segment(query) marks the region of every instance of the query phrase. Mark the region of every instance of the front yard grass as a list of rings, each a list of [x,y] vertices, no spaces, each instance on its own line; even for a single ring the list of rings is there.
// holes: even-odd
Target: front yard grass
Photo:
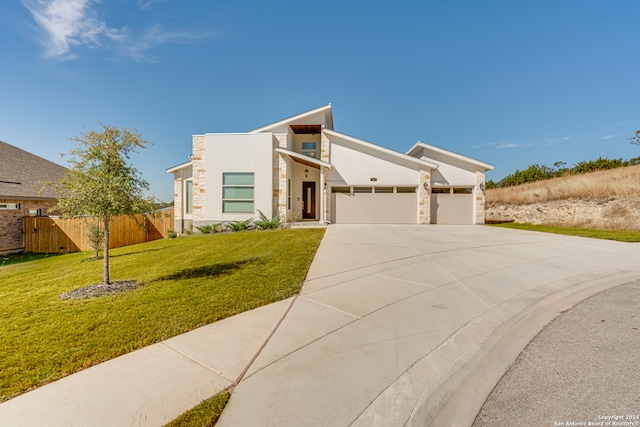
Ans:
[[[82,300],[61,300],[60,294],[101,281],[102,261],[87,261],[91,253],[77,253],[0,266],[0,402],[72,373],[126,353],[250,309],[286,298],[298,292],[324,233],[322,229],[286,230],[193,236],[170,240],[166,239],[112,250],[111,267],[112,280],[134,279],[143,285],[137,289],[114,295]]]
[[[503,223],[501,224],[488,224],[486,225],[498,227],[524,230],[544,232],[594,238],[620,241],[625,242],[640,242],[640,231],[605,230],[571,227],[566,227],[543,225],[538,225],[523,223]]]

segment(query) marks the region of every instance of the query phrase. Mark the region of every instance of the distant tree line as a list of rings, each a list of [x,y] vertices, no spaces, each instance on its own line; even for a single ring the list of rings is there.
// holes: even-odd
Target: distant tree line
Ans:
[[[613,169],[626,166],[640,164],[640,157],[633,158],[629,160],[617,159],[611,159],[600,157],[595,160],[578,162],[574,167],[570,168],[565,167],[566,162],[557,162],[552,166],[533,164],[523,170],[517,170],[504,178],[497,183],[490,179],[486,184],[487,189],[514,186],[536,181],[544,180],[562,176],[586,173],[602,170]]]

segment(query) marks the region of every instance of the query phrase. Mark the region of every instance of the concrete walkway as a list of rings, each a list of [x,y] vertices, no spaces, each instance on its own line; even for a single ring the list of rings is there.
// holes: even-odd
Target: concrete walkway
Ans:
[[[162,425],[210,395],[240,381],[218,426],[338,426],[471,425],[486,398],[515,359],[546,324],[581,300],[614,286],[637,281],[640,276],[640,245],[475,226],[360,226],[332,225],[322,242],[300,296],[230,318],[102,364],[0,404],[0,425],[22,426],[41,425],[86,426]]]

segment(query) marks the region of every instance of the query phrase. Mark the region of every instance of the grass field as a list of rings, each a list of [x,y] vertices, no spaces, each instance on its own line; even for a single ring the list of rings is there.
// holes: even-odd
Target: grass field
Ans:
[[[623,198],[636,198],[640,193],[640,165],[576,175],[570,175],[516,186],[492,189],[486,190],[486,202],[488,206],[501,203],[519,205],[556,200],[574,199]]]
[[[170,240],[166,239],[112,250],[112,280],[135,279],[143,285],[137,289],[116,295],[80,300],[61,300],[60,294],[100,281],[102,276],[102,261],[86,261],[92,254],[78,253],[21,261],[5,260],[0,269],[0,402],[69,374],[131,351],[241,312],[288,297],[298,292],[324,232],[320,229],[286,230],[193,236]]]
[[[524,230],[544,232],[584,237],[604,239],[625,242],[640,242],[640,232],[636,231],[605,230],[571,227],[566,227],[542,225],[515,223],[505,223],[501,224],[487,224],[491,226]]]

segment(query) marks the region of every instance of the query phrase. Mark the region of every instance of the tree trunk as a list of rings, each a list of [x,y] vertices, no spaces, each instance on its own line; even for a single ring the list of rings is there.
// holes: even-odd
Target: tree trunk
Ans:
[[[103,218],[104,224],[104,230],[103,263],[103,284],[110,284],[110,277],[109,254],[109,217]]]

